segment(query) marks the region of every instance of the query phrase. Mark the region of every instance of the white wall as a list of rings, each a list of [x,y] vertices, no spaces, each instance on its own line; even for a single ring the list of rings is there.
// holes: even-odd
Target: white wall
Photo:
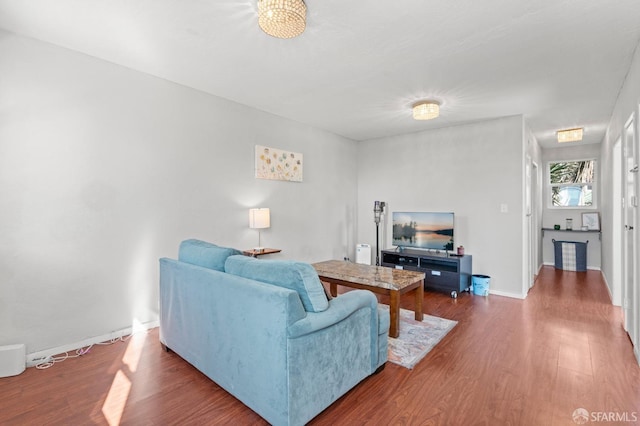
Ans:
[[[375,200],[388,202],[386,219],[380,230],[385,235],[380,248],[391,248],[391,211],[455,211],[455,244],[465,246],[465,253],[473,255],[473,274],[491,275],[491,290],[496,293],[523,298],[523,169],[524,161],[523,120],[521,116],[506,118],[363,142],[358,145],[358,242],[371,244],[375,252],[375,225],[373,221],[373,205]],[[509,212],[501,213],[501,204],[505,204]]]
[[[637,113],[640,102],[640,49],[636,49],[635,55],[623,86],[618,97],[606,134],[601,146],[601,160],[602,182],[603,188],[613,188],[613,179],[620,179],[620,176],[614,176],[613,167],[614,144],[623,135],[624,127],[630,117],[635,115],[636,131],[638,127],[638,118]],[[601,197],[602,211],[601,219],[603,231],[602,252],[602,270],[610,289],[615,304],[621,304],[621,283],[615,283],[614,270],[622,268],[620,259],[613,255],[620,252],[620,247],[614,250],[614,241],[622,242],[622,238],[615,239],[611,232],[614,223],[613,212],[613,196],[612,191],[604,191]],[[621,167],[626,170],[626,164]],[[636,135],[636,145],[638,139]],[[624,136],[622,141],[624,145]]]
[[[257,244],[257,231],[248,229],[248,208],[271,207],[272,227],[262,232],[262,245],[284,249],[277,257],[310,261],[351,256],[355,242],[356,182],[356,142],[58,47],[0,32],[0,247],[0,344],[26,343],[28,353],[61,346],[131,326],[135,322],[157,321],[158,290],[158,257],[175,257],[180,240],[198,238],[239,248],[251,248]],[[295,151],[304,154],[304,183],[254,180],[254,146],[258,144]]]

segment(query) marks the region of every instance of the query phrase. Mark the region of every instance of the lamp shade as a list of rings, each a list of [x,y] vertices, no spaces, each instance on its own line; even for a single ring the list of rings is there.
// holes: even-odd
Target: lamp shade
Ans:
[[[255,208],[249,210],[249,227],[254,229],[270,228],[270,212],[269,208]]]

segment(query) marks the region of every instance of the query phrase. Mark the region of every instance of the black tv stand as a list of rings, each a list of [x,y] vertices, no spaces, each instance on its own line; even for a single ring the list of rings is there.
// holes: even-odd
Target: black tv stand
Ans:
[[[382,266],[417,271],[425,273],[425,288],[430,289],[449,292],[452,298],[457,298],[458,292],[470,291],[472,272],[472,255],[452,255],[445,251],[438,252],[432,251],[409,249],[395,250],[382,250]]]

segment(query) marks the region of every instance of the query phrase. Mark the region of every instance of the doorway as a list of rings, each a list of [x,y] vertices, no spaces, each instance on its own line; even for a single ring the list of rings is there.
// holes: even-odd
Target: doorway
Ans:
[[[637,225],[637,180],[638,168],[636,156],[635,129],[635,122],[633,114],[624,126],[624,168],[623,173],[625,177],[624,186],[624,203],[623,207],[624,215],[623,251],[623,303],[625,328],[634,346],[634,351],[638,359],[638,310],[640,306],[640,293],[637,287],[637,267],[636,263],[637,243],[636,235]]]
[[[612,303],[617,306],[622,306],[622,295],[623,291],[622,286],[622,273],[624,266],[624,262],[622,256],[622,243],[624,231],[623,222],[623,206],[624,198],[622,189],[624,181],[626,177],[623,173],[622,141],[619,137],[613,146],[612,157],[612,169],[613,173],[612,186],[612,258],[614,263],[612,266],[612,283],[611,285]]]
[[[539,179],[538,164],[532,160],[530,164],[530,169],[527,170],[528,190],[527,214],[529,218],[529,239],[530,243],[529,260],[529,281],[528,285],[529,289],[534,285],[537,275],[540,263],[540,233],[541,227],[539,217],[539,202],[540,198],[539,189]]]

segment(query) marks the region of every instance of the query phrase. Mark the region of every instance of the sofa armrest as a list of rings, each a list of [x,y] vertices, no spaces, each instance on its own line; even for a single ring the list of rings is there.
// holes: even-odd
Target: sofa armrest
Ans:
[[[373,293],[365,290],[353,290],[329,301],[329,308],[322,312],[315,313],[307,312],[307,316],[288,326],[288,338],[295,338],[310,334],[328,327],[343,320],[358,310],[364,308],[370,308],[372,312],[372,323],[375,319],[375,328],[372,335],[378,336],[378,321],[377,300]]]
[[[332,326],[342,321],[360,309],[370,309],[371,314],[369,327],[371,358],[371,372],[375,370],[387,361],[387,353],[389,322],[389,312],[378,308],[377,298],[373,293],[367,290],[352,290],[329,301],[330,306],[326,311],[315,313],[307,312],[307,316],[290,325],[287,330],[288,339],[298,338]]]
[[[384,321],[384,317],[389,315],[388,311],[378,312],[376,295],[366,290],[353,290],[332,299],[327,310],[317,313],[310,313],[287,327],[288,379],[289,391],[298,403],[291,407],[292,424],[304,424],[340,397],[364,378],[374,373],[387,359],[386,353],[388,328],[379,333],[379,327],[389,321]],[[386,351],[381,358],[381,346]]]

